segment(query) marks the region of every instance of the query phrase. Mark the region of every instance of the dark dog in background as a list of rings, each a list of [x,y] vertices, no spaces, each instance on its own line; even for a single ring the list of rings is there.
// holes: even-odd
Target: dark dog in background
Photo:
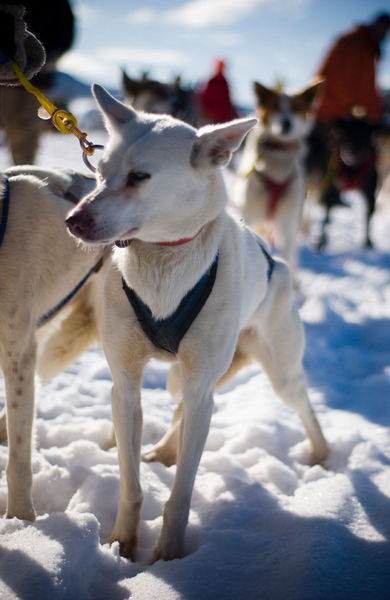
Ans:
[[[317,250],[322,250],[327,244],[327,227],[330,221],[332,209],[336,206],[349,206],[342,196],[346,191],[356,190],[361,193],[366,206],[365,239],[364,243],[365,247],[372,247],[370,232],[371,220],[375,209],[378,181],[377,156],[378,152],[378,138],[383,129],[380,124],[370,122],[362,118],[352,117],[346,119],[337,119],[327,129],[319,123],[314,127],[307,140],[308,148],[306,159],[306,169],[308,185],[313,185],[318,191],[320,204],[326,209],[317,246]]]
[[[145,73],[138,79],[131,78],[123,69],[122,76],[122,88],[126,102],[132,106],[137,110],[160,114],[167,114],[191,124],[195,124],[195,115],[193,111],[192,96],[192,90],[183,86],[181,82],[180,76],[176,77],[172,83],[165,83],[151,79]]]

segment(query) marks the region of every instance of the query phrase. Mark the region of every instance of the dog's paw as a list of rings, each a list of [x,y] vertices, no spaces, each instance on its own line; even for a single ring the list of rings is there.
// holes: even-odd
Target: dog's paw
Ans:
[[[310,464],[313,466],[318,465],[325,467],[324,462],[325,464],[325,462],[329,456],[330,451],[329,447],[326,445],[322,448],[311,452],[310,460]]]
[[[5,518],[10,519],[15,517],[19,519],[28,521],[33,522],[36,520],[36,514],[34,509],[32,505],[30,506],[26,506],[21,509],[15,509],[8,507],[6,511]]]
[[[154,552],[153,558],[150,564],[152,564],[159,560],[170,561],[168,560],[180,559],[185,557],[185,552],[184,548],[180,544],[177,548],[176,545],[164,545],[159,543]]]
[[[119,542],[119,555],[130,560],[133,562],[136,562],[136,552],[138,541],[138,536],[134,536],[128,540],[120,539],[113,533],[108,541],[109,546],[115,542]]]
[[[143,455],[143,460],[146,462],[160,462],[166,466],[169,467],[176,464],[177,460],[176,451],[170,448],[162,446],[155,445],[151,449],[146,451]]]

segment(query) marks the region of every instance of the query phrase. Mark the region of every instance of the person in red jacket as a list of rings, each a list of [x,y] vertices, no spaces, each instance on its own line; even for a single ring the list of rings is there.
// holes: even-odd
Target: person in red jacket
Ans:
[[[320,98],[316,113],[316,120],[327,125],[337,118],[362,117],[370,121],[381,121],[383,117],[384,105],[376,84],[376,68],[381,55],[381,44],[385,38],[390,27],[390,15],[382,12],[369,23],[360,25],[338,38],[327,55],[317,74],[319,78],[325,80],[324,92]]]
[[[204,87],[198,94],[198,108],[200,124],[213,123],[222,123],[237,117],[237,112],[231,100],[230,95],[229,85],[224,74],[225,68],[225,64],[223,60],[217,60],[215,63],[215,70],[214,74],[209,80]]]

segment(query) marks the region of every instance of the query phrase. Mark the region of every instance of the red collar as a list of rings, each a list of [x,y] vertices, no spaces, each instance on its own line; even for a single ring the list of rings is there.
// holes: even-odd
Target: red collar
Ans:
[[[191,241],[197,237],[203,230],[205,226],[202,226],[198,232],[193,236],[189,238],[182,238],[178,240],[172,241],[150,242],[156,245],[167,246],[177,246],[185,244]],[[133,238],[126,240],[119,240],[115,241],[115,246],[122,248],[129,246]]]
[[[152,242],[155,244],[165,246],[176,246],[185,244],[191,241],[197,237],[202,231],[203,231],[204,227],[203,225],[198,232],[192,237],[188,238],[184,238],[174,241],[170,241]]]
[[[269,201],[266,218],[271,219],[273,218],[278,207],[281,199],[287,188],[292,181],[292,177],[291,177],[284,181],[279,183],[272,180],[266,176],[262,173],[258,172],[262,180],[269,195]]]

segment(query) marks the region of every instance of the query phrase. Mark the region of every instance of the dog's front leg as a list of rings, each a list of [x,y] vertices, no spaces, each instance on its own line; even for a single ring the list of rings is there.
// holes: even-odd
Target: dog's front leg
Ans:
[[[32,432],[34,416],[34,387],[36,344],[33,336],[27,340],[23,340],[25,344],[23,349],[17,348],[15,343],[11,355],[4,366],[4,375],[6,394],[6,405],[9,454],[7,469],[8,495],[6,514],[7,518],[17,517],[21,519],[35,520],[35,512],[32,500],[32,471],[31,464],[32,442]]]
[[[198,381],[194,381],[183,388],[183,412],[180,432],[179,453],[175,480],[170,497],[165,507],[161,534],[154,556],[155,560],[161,559],[166,560],[182,557],[185,552],[184,537],[189,514],[191,498],[196,474],[206,439],[208,434],[213,404],[213,385],[205,387]]]
[[[141,377],[143,373],[139,373],[137,377],[130,377],[123,373],[118,375],[113,372],[114,384],[111,395],[113,420],[118,449],[120,473],[120,491],[118,509],[116,520],[109,542],[119,541],[120,547],[120,552],[122,556],[135,560],[135,556],[138,538],[138,528],[142,503],[142,496],[139,478],[140,452],[142,427],[142,414],[140,398]]]

